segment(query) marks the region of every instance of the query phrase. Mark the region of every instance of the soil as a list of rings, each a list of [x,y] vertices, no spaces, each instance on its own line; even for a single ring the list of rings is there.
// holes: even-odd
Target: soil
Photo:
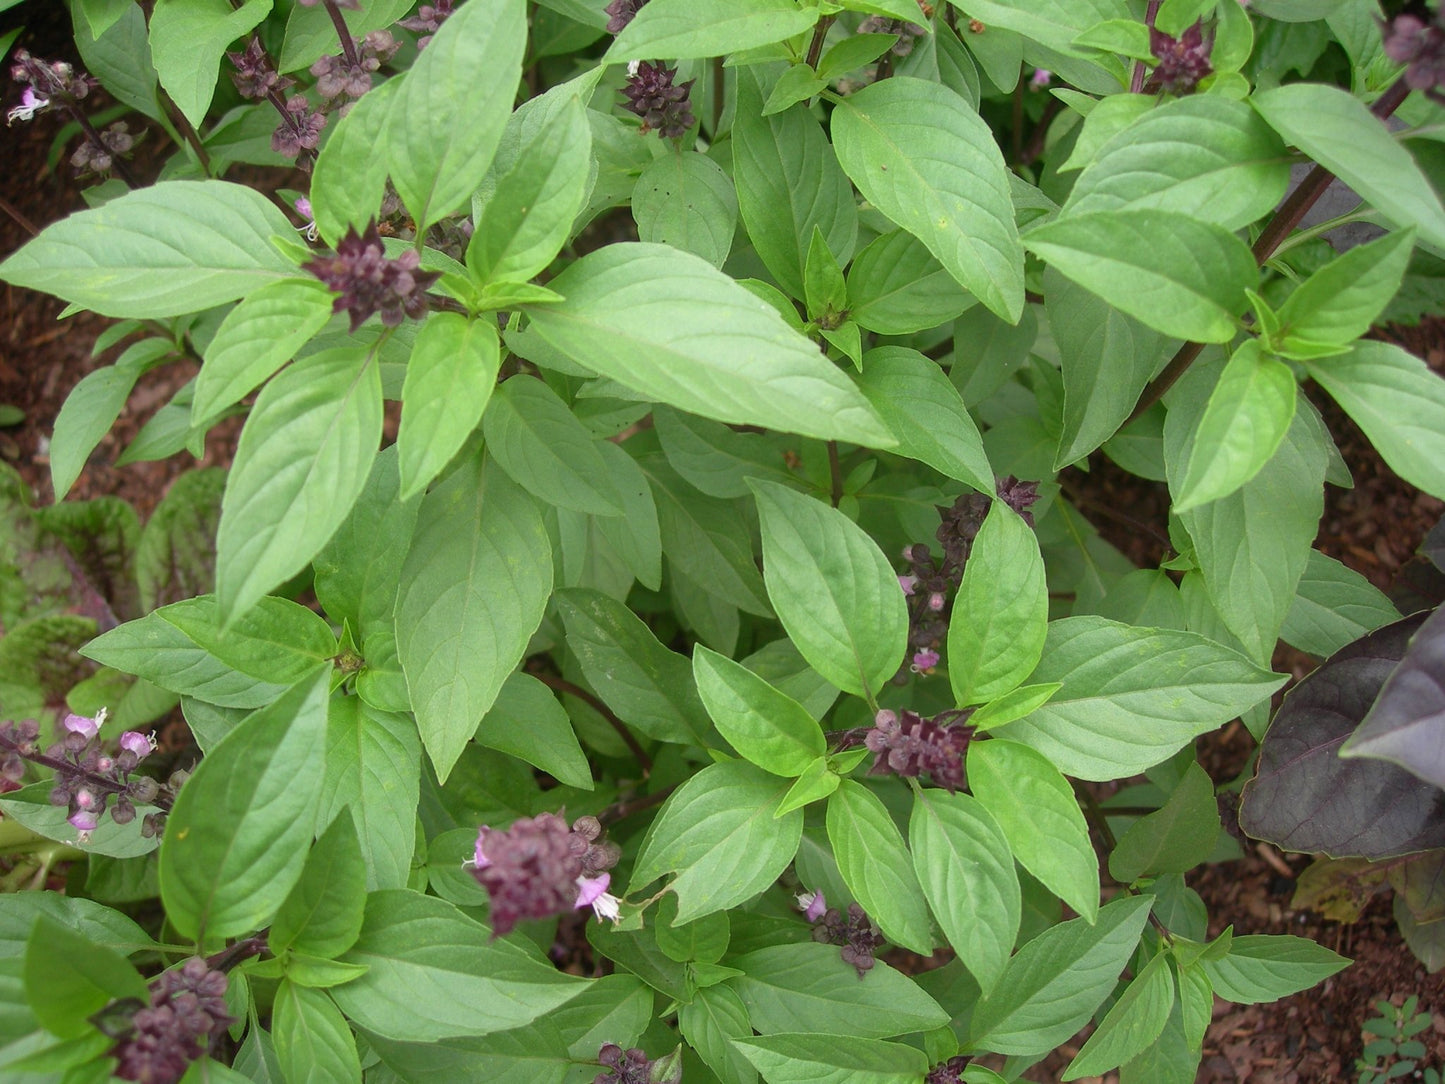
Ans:
[[[1381,998],[1397,1005],[1414,993],[1434,1023],[1421,1037],[1429,1051],[1424,1066],[1445,1067],[1445,973],[1427,974],[1395,930],[1386,899],[1377,900],[1359,921],[1347,927],[1290,907],[1295,878],[1310,860],[1259,844],[1235,862],[1201,868],[1190,880],[1210,908],[1212,935],[1231,923],[1236,934],[1288,933],[1316,940],[1355,960],[1351,967],[1307,992],[1268,1006],[1235,1006],[1219,1002],[1205,1044],[1198,1084],[1310,1084],[1357,1079],[1354,1061],[1362,1049],[1360,1028]],[[0,403],[24,410],[23,422],[0,430],[0,457],[20,471],[42,504],[52,500],[47,453],[52,424],[68,392],[88,372],[115,359],[117,348],[91,358],[92,344],[110,321],[85,313],[57,323],[63,304],[51,298],[5,285],[0,296]],[[1403,482],[1382,462],[1353,423],[1313,386],[1306,389],[1324,416],[1356,481],[1352,491],[1329,486],[1317,547],[1387,589],[1411,573],[1416,549],[1445,506]],[[100,445],[69,495],[74,500],[113,494],[130,501],[145,518],[176,476],[199,465],[187,455],[117,468],[112,464],[149,416],[196,373],[193,362],[155,369],[142,380],[121,419]],[[0,258],[16,250],[34,230],[85,206],[67,166],[46,167],[57,125],[49,117],[1,133],[7,167],[0,195],[16,214],[0,213]],[[1127,474],[1096,454],[1088,472],[1070,471],[1065,481],[1106,538],[1142,566],[1154,567],[1163,552],[1157,539],[1165,537],[1167,494],[1163,486]],[[1200,740],[1201,759],[1218,783],[1228,782],[1245,768],[1253,743],[1241,725],[1235,724]],[[1445,372],[1445,321],[1427,320],[1419,328],[1380,331]],[[21,40],[38,55],[66,59],[65,26],[33,1],[16,10],[40,31],[40,40]],[[239,418],[212,432],[202,464],[228,464],[234,452]],[[1029,1080],[1055,1081],[1084,1035],[1030,1073]],[[140,145],[135,168],[147,179],[159,171],[159,139]],[[1307,657],[1283,649],[1275,668],[1301,678],[1313,664]]]

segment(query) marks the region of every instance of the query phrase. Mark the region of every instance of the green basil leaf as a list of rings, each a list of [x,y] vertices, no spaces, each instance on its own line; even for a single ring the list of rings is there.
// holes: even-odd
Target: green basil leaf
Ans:
[[[875,696],[897,672],[906,646],[907,608],[894,571],[871,538],[839,511],[777,483],[751,480],[762,524],[764,577],[770,599],[791,639],[818,673],[838,687],[860,695]]]
[[[422,231],[466,202],[486,175],[508,119],[520,76],[527,31],[525,5],[518,0],[474,0],[448,18],[403,77],[391,100],[381,154],[386,161],[391,181]],[[456,137],[464,129],[467,138]]]
[[[343,347],[317,353],[291,366],[262,391],[245,426],[227,482],[217,536],[217,592],[223,623],[227,626],[272,589],[305,567],[342,523],[365,484],[380,440],[383,420],[380,366],[373,352]]]
[[[1023,309],[1023,254],[1017,234],[1005,163],[989,128],[965,100],[943,85],[906,77],[896,77],[867,87],[843,100],[831,120],[840,165],[870,202],[924,243],[947,271],[989,309],[1010,323],[1016,323]]]
[[[803,822],[801,810],[776,819],[773,812],[788,784],[744,762],[728,762],[704,767],[670,796],[645,837],[631,880],[639,888],[670,872],[678,874],[667,887],[678,896],[678,921],[685,922],[742,904],[772,884],[796,854]]]
[[[1048,600],[1043,561],[1034,532],[1019,515],[1001,501],[994,501],[973,543],[950,619],[947,642],[949,677],[958,706],[986,703],[1013,690],[1034,670],[1042,652],[1048,628]]]
[[[850,891],[890,940],[922,955],[931,955],[934,944],[933,931],[912,858],[899,831],[881,801],[871,791],[856,781],[844,779],[828,801],[826,821],[827,831],[840,872]]]
[[[403,567],[395,607],[398,654],[425,749],[444,782],[508,677],[518,664],[541,620],[552,590],[553,565],[549,535],[534,501],[481,455],[474,455],[423,499],[412,544]]]
[[[399,496],[403,501],[422,491],[447,466],[482,419],[492,395],[500,365],[500,345],[494,325],[489,321],[468,319],[456,313],[442,312],[431,314],[418,333],[407,364],[398,440],[401,481]]]
[[[993,731],[994,735],[1027,744],[1045,755],[1060,771],[1085,779],[1114,779],[1159,763],[1197,736],[1220,726],[1270,695],[1286,680],[1259,667],[1239,653],[1193,633],[1159,629],[1138,629],[1093,616],[1051,621],[1041,663],[1030,678],[1034,682],[1060,681],[1064,687],[1031,715]]]
[[[1021,894],[1009,842],[983,803],[971,795],[930,789],[916,792],[908,831],[914,867],[934,915],[947,938],[986,996],[1002,976],[1018,933],[1021,916]]]
[[[457,1036],[482,1036],[530,1024],[569,1001],[588,984],[556,970],[534,951],[528,952],[510,940],[492,940],[486,927],[443,900],[406,890],[374,892],[368,898],[361,938],[345,957],[346,962],[369,966],[365,974],[330,991],[339,1008],[356,1024],[387,1039],[429,1043]]]
[[[328,674],[322,674],[289,691],[273,704],[251,715],[208,753],[182,789],[167,820],[159,867],[161,896],[169,921],[184,938],[228,938],[268,924],[302,874],[322,791]]]
[[[1095,921],[1099,907],[1099,867],[1085,820],[1069,782],[1040,752],[1012,741],[997,739],[970,744],[967,763],[970,790],[998,824],[1017,862],[1089,922]]]
[[[665,246],[618,242],[584,256],[548,284],[566,299],[558,304],[528,309],[532,325],[541,338],[578,364],[614,379],[649,398],[726,422],[760,425],[806,435],[888,447],[893,439],[861,394],[806,338],[789,327],[774,309],[700,258]]]
[[[82,211],[56,222],[0,264],[0,281],[50,293],[106,316],[146,318],[171,316],[203,310],[242,297],[274,281],[295,276],[297,269],[270,244],[271,235],[288,236],[293,228],[270,201],[252,188],[217,180],[164,182],[129,192],[94,209]],[[94,244],[96,236],[105,236],[105,244]]]
[[[723,737],[748,760],[772,774],[787,777],[798,777],[827,750],[822,729],[800,704],[740,664],[699,644],[693,652],[693,670],[700,696]]]

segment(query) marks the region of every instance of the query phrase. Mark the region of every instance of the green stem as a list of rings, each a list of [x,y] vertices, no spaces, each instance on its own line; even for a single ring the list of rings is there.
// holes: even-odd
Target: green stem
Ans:
[[[1293,233],[1275,249],[1270,259],[1276,258],[1335,229],[1354,222],[1370,220],[1374,213],[1373,209],[1357,209]]]

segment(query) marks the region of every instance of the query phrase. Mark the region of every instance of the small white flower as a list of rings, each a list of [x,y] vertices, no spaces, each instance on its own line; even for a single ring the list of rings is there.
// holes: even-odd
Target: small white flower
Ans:
[[[26,87],[22,94],[21,104],[8,111],[6,115],[7,127],[17,120],[30,121],[36,113],[48,107],[50,101],[36,94],[33,87]]]
[[[620,920],[620,899],[610,894],[605,892],[592,901],[591,905],[595,915],[600,919],[606,919],[616,923]]]

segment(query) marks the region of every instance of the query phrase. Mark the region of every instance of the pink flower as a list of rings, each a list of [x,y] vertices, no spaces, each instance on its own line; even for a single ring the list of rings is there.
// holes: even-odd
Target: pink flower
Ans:
[[[940,655],[932,649],[924,649],[915,653],[912,660],[912,669],[919,673],[927,673],[940,662]]]
[[[119,739],[120,748],[134,755],[137,760],[142,759],[155,750],[157,744],[153,736],[149,736],[133,731],[125,731]]]
[[[803,909],[804,917],[810,922],[816,922],[823,916],[827,909],[826,899],[823,891],[813,892],[802,892],[796,898],[798,906]]]
[[[17,120],[30,121],[36,113],[48,107],[50,100],[37,95],[32,86],[26,86],[22,93],[21,104],[8,111],[6,115],[7,127]]]
[[[604,872],[594,877],[579,876],[576,881],[579,890],[575,907],[579,909],[590,905],[599,919],[605,918],[617,923],[620,916],[620,899],[610,894],[606,890],[610,884],[610,873]]]
[[[1033,74],[1030,79],[1030,86],[1041,89],[1048,86],[1051,80],[1051,72],[1046,69],[1038,68]]]
[[[67,731],[80,735],[88,740],[96,736],[106,717],[106,711],[103,707],[94,717],[86,717],[68,713],[62,724]]]
[[[901,589],[906,596],[911,596],[915,591],[918,581],[918,576],[909,574],[911,575],[900,575],[897,577]]]

